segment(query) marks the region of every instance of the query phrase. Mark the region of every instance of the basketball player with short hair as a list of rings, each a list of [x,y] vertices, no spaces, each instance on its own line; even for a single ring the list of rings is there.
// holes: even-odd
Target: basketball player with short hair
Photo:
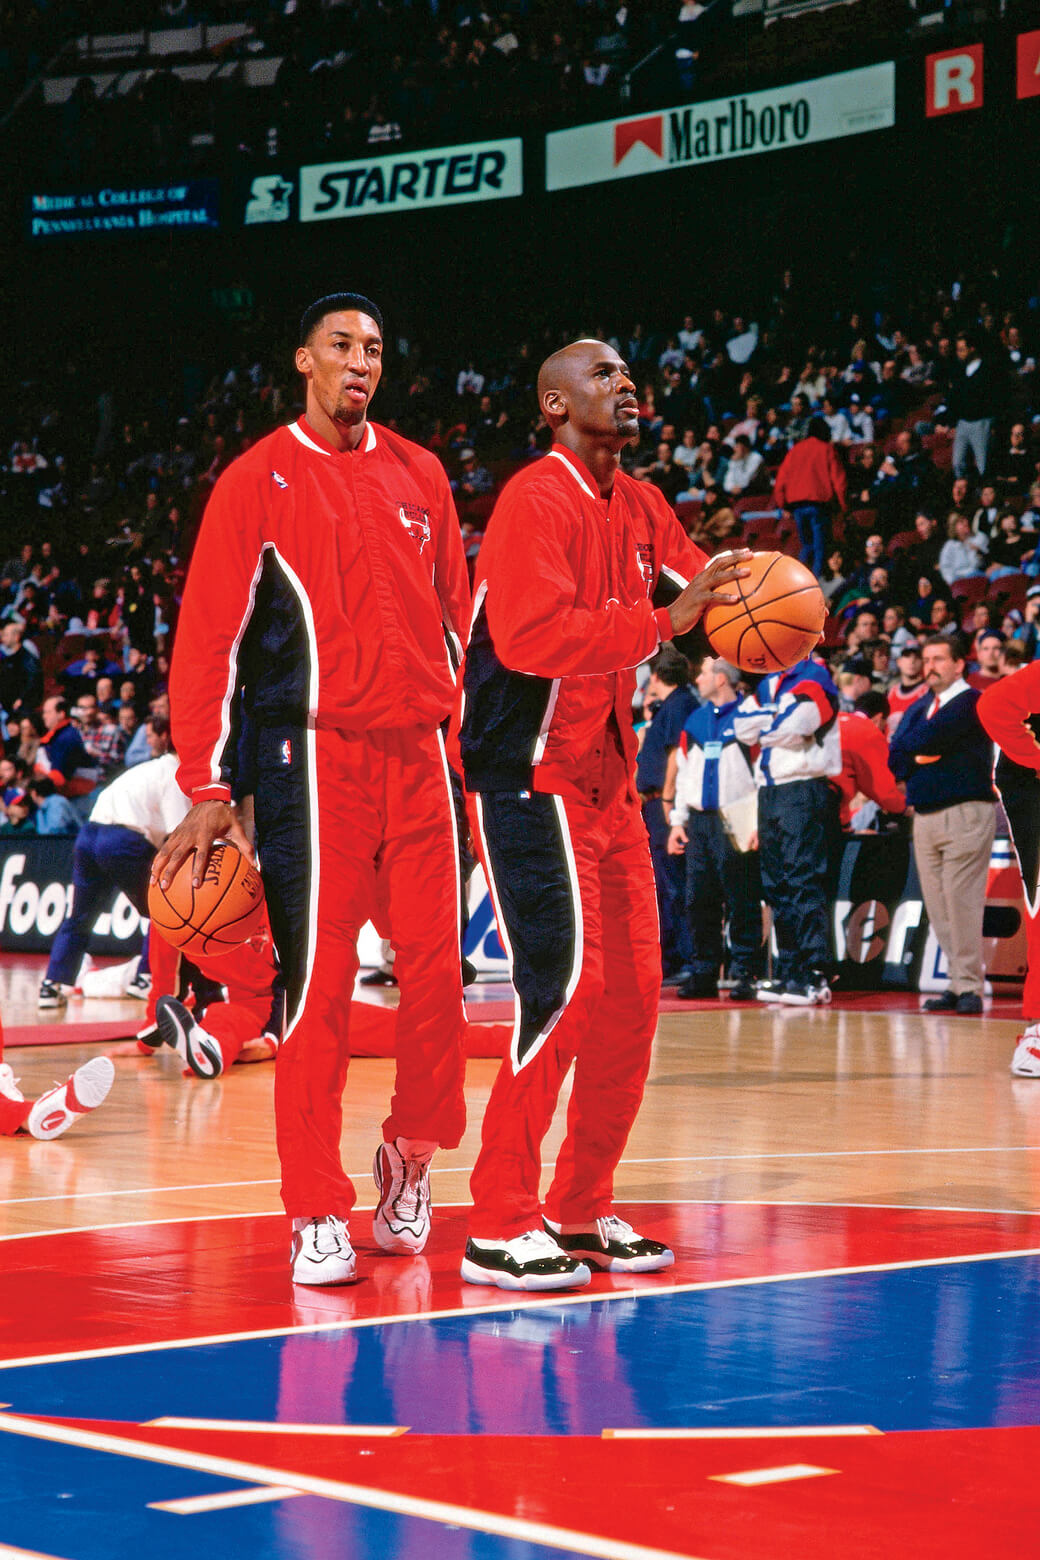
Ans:
[[[344,292],[320,299],[303,314],[295,363],[306,384],[305,416],[261,440],[224,472],[207,507],[184,597],[171,676],[172,717],[181,763],[178,780],[195,805],[156,858],[155,875],[165,883],[194,850],[198,883],[215,838],[236,835],[229,799],[237,689],[255,730],[255,832],[274,940],[287,988],[287,1028],[276,1066],[275,1109],[284,1206],[293,1224],[291,1260],[295,1283],[353,1283],[357,1269],[346,1226],[356,1193],[341,1164],[340,1139],[358,932],[376,904],[387,903],[399,985],[396,1086],[374,1166],[380,1197],[373,1230],[383,1250],[421,1252],[430,1229],[429,1162],[437,1146],[457,1146],[464,1128],[458,860],[448,771],[440,728],[452,708],[459,640],[468,616],[469,590],[460,532],[446,475],[435,456],[367,417],[382,371],[383,321],[374,302]]]
[[[634,779],[635,742],[631,718],[635,666],[699,621],[715,587],[742,576],[744,552],[709,561],[689,540],[659,490],[619,471],[620,452],[638,433],[636,388],[616,350],[586,339],[554,353],[540,368],[537,397],[556,440],[550,455],[512,478],[499,500],[478,558],[473,617],[465,664],[460,743],[467,789],[474,794],[482,854],[518,996],[512,1043],[492,1091],[471,1186],[474,1204],[461,1276],[471,1282],[522,1290],[581,1287],[592,1270],[655,1271],[675,1260],[666,1245],[638,1234],[613,1213],[613,1177],[640,1104],[657,1020],[662,961],[653,875]],[[571,1061],[576,1063],[566,1136],[543,1208],[539,1198],[540,1148]]]

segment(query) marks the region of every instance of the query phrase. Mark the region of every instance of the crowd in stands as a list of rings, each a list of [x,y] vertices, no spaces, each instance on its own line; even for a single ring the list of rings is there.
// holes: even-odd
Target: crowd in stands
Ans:
[[[7,80],[12,96],[76,34],[128,34],[140,30],[187,29],[201,22],[248,24],[240,37],[221,42],[218,59],[226,65],[263,55],[280,62],[272,87],[247,87],[233,69],[216,84],[153,65],[124,91],[99,87],[86,68],[72,96],[57,109],[35,108],[36,152],[61,154],[86,168],[141,165],[185,171],[196,160],[349,157],[392,147],[431,144],[455,134],[466,140],[492,124],[540,124],[549,111],[557,121],[623,112],[620,90],[626,71],[655,50],[670,63],[664,89],[689,92],[706,30],[714,32],[730,10],[692,0],[555,0],[483,0],[479,7],[428,0],[373,0],[350,4],[311,0],[243,0],[239,3],[143,0],[85,6],[77,0],[45,6],[9,7],[0,16],[0,80]]]
[[[971,649],[970,682],[981,689],[1037,653],[1040,616],[1040,403],[1031,305],[965,279],[934,291],[901,317],[821,312],[789,271],[755,315],[719,307],[618,333],[586,321],[490,357],[478,351],[441,363],[406,347],[391,355],[375,413],[438,453],[452,481],[468,554],[474,558],[502,482],[550,446],[533,393],[538,363],[554,347],[578,334],[612,338],[630,366],[640,399],[640,438],[624,457],[631,474],[660,488],[692,537],[709,552],[738,543],[801,554],[816,565],[830,609],[823,651],[848,709],[866,692],[883,695],[882,723],[890,735],[910,702],[924,692],[919,647],[929,634],[966,631]],[[122,422],[105,410],[98,430],[73,425],[60,377],[26,388],[3,439],[0,599],[0,704],[4,715],[6,832],[75,827],[53,792],[81,816],[83,800],[123,765],[146,756],[167,718],[166,681],[180,595],[202,511],[220,472],[257,437],[300,412],[298,386],[272,355],[246,355],[220,369],[190,412],[170,419],[146,404]],[[799,449],[817,445],[829,469],[830,491],[798,491]],[[804,500],[817,504],[816,527],[800,526]]]

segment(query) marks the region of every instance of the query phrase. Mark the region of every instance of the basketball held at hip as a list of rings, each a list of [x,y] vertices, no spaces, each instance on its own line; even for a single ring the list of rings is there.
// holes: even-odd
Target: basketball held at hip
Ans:
[[[165,889],[158,880],[150,885],[148,899],[151,926],[169,943],[186,954],[213,957],[241,946],[265,927],[265,902],[263,886],[258,869],[228,841],[220,840],[213,845],[200,886],[193,885],[194,853],[182,863]]]

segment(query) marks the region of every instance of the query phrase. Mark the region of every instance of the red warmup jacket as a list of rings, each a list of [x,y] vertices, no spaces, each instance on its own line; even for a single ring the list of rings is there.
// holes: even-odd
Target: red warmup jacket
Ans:
[[[906,809],[906,800],[889,768],[888,759],[888,744],[885,737],[864,714],[857,712],[841,712],[838,718],[842,758],[842,771],[833,779],[841,794],[841,824],[847,828],[851,817],[851,802],[858,792],[875,801],[885,813],[902,814]]]
[[[203,519],[180,614],[170,685],[174,742],[180,758],[179,785],[194,800],[227,799],[235,760],[236,688],[243,686],[248,712],[260,724],[307,724],[356,732],[375,728],[432,731],[450,714],[469,605],[467,570],[449,482],[436,456],[387,429],[370,423],[357,451],[337,452],[302,419],[264,438],[231,465],[217,483]]]
[[[832,444],[810,436],[796,443],[790,450],[779,467],[773,490],[774,502],[780,507],[789,507],[802,503],[824,504],[836,497],[842,510],[846,507],[846,474]]]
[[[666,606],[707,563],[707,556],[689,540],[658,488],[618,472],[609,500],[602,499],[592,474],[570,450],[557,445],[547,457],[521,471],[507,484],[496,505],[477,561],[473,616],[464,669],[459,740],[467,787],[472,791],[531,789],[586,802],[594,794],[605,757],[603,740],[613,712],[630,770],[637,749],[632,727],[633,670],[673,634]]]
[[[985,731],[1011,760],[1025,767],[1040,771],[1040,662],[1035,661],[990,686],[981,695],[975,710]]]

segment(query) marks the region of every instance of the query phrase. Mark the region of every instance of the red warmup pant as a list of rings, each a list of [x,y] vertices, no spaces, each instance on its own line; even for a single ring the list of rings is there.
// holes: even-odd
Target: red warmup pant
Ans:
[[[0,1135],[14,1135],[22,1128],[29,1114],[32,1102],[26,1101],[21,1103],[7,1099],[4,1095],[0,1094]],[[3,1062],[3,1028],[0,1022],[0,1062]]]
[[[247,1042],[260,1036],[270,1023],[273,984],[276,970],[269,937],[260,937],[217,957],[191,958],[204,977],[225,987],[226,1000],[214,1002],[196,1011],[196,1019],[219,1042],[225,1070],[232,1065]],[[155,1024],[156,1001],[164,995],[176,995],[179,987],[181,953],[153,931],[150,941],[150,964],[152,983],[146,1011],[148,1024]],[[153,1048],[141,1046],[149,1054]]]
[[[544,1205],[546,1216],[561,1223],[587,1224],[612,1211],[614,1174],[641,1103],[656,1025],[661,978],[661,952],[653,873],[645,825],[618,759],[611,799],[600,809],[556,797],[535,798],[544,817],[554,808],[574,911],[561,924],[571,929],[547,940],[540,919],[552,916],[551,893],[540,893],[553,874],[552,850],[539,854],[547,882],[530,881],[535,842],[499,823],[497,839],[491,835],[492,796],[477,798],[481,850],[499,921],[508,943],[519,1000],[512,1054],[502,1063],[484,1116],[481,1150],[470,1182],[474,1205],[469,1228],[477,1238],[508,1238],[540,1225],[539,1187],[541,1150],[568,1067],[575,1063],[566,1134]],[[574,957],[560,981],[561,1004],[518,1068],[518,1036],[529,1038],[532,1026],[525,992],[545,992],[544,969],[559,941],[573,941]],[[534,914],[517,909],[525,897]]]
[[[464,1133],[464,1011],[461,986],[460,897],[454,813],[443,743],[438,733],[372,730],[360,735],[318,728],[307,733],[308,829],[290,860],[286,836],[275,821],[257,816],[260,857],[276,939],[297,938],[295,967],[288,982],[288,1025],[276,1066],[275,1114],[284,1206],[289,1217],[348,1216],[356,1193],[341,1164],[342,1099],[349,1063],[349,1015],[358,961],[356,943],[361,928],[377,907],[385,906],[400,992],[396,1031],[396,1080],[383,1136],[419,1138],[454,1148]],[[305,905],[288,917],[281,896],[288,893],[294,861],[310,864]]]

